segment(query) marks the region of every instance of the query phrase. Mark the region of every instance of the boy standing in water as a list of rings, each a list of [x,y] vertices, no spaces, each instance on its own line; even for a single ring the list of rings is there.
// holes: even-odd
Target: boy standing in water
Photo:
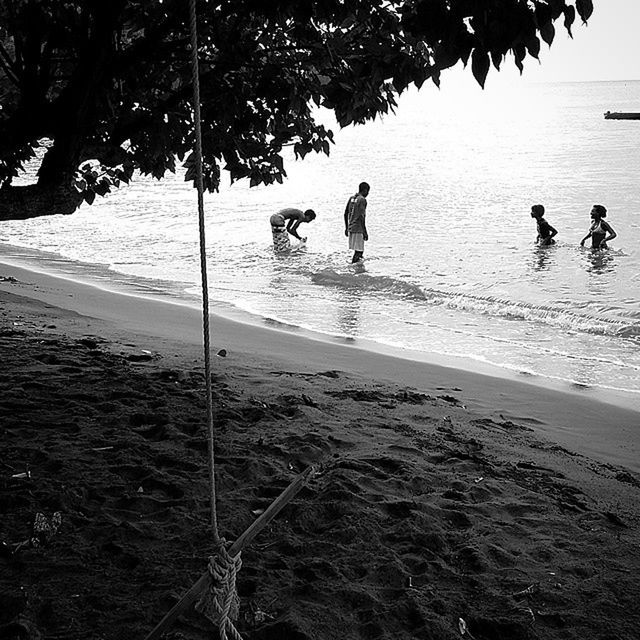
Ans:
[[[551,245],[555,243],[554,236],[557,235],[557,230],[550,225],[544,218],[545,209],[543,205],[539,204],[531,206],[531,217],[536,220],[538,233],[536,240],[537,243],[543,246]]]
[[[291,247],[290,241],[288,237],[290,233],[302,243],[306,241],[306,237],[300,237],[297,232],[299,225],[303,222],[310,222],[316,218],[315,212],[311,209],[304,211],[294,208],[286,208],[271,216],[270,221],[272,231],[274,250],[278,253],[283,253],[289,251]]]
[[[367,202],[366,198],[369,194],[370,188],[369,184],[365,182],[361,182],[357,193],[349,199],[346,206],[344,215],[345,225],[345,234],[349,239],[349,249],[355,250],[351,262],[356,263],[362,259],[364,251],[364,242],[368,240],[368,235],[366,227],[366,212]]]

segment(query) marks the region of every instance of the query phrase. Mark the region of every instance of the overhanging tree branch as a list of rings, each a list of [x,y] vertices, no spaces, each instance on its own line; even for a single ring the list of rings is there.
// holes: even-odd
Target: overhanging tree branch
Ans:
[[[284,0],[275,3],[241,0],[210,3],[200,16],[204,155],[215,188],[222,157],[233,180],[248,176],[252,184],[269,183],[286,175],[278,151],[291,142],[301,156],[312,150],[328,153],[330,134],[316,127],[310,104],[331,108],[341,126],[364,122],[393,109],[397,95],[413,84],[419,87],[429,78],[439,86],[442,71],[462,62],[483,86],[492,64],[498,71],[506,56],[512,56],[521,72],[527,57],[537,58],[540,40],[551,42],[555,23],[570,31],[575,16],[587,20],[593,10],[592,0],[487,0],[481,3],[457,0]],[[8,177],[20,164],[15,155],[41,133],[54,140],[42,163],[51,187],[68,179],[81,159],[97,155],[110,167],[121,156],[120,145],[132,141],[126,151],[127,173],[135,168],[158,177],[175,168],[175,160],[189,147],[192,130],[187,27],[181,2],[148,3],[111,0],[107,3],[85,3],[79,15],[74,3],[12,2],[5,8],[0,66],[3,73],[3,110],[0,125],[0,160]],[[4,188],[0,200],[9,198]]]

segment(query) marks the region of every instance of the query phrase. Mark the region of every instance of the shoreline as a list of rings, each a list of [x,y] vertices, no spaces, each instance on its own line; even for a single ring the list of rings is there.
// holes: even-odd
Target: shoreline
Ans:
[[[471,357],[465,357],[413,350],[409,348],[361,338],[324,333],[276,319],[259,315],[220,301],[210,301],[210,312],[213,317],[259,328],[266,328],[293,333],[305,339],[358,348],[385,356],[453,369],[530,385],[545,390],[577,395],[640,412],[640,392],[617,388],[592,386],[505,367]],[[177,283],[130,275],[113,271],[105,265],[97,265],[79,262],[36,249],[0,243],[0,265],[4,264],[66,281],[72,286],[76,283],[99,289],[112,294],[145,298],[161,303],[173,304],[201,312],[202,307],[198,294],[186,294],[185,288],[198,288],[199,284]],[[159,283],[161,288],[154,290],[154,283]],[[116,277],[108,280],[107,275]]]
[[[354,374],[411,386],[428,393],[450,389],[463,393],[463,402],[470,410],[511,420],[526,420],[535,425],[535,430],[549,440],[583,455],[593,456],[605,463],[619,464],[640,472],[640,434],[635,427],[640,423],[640,410],[635,405],[635,398],[593,392],[593,389],[561,389],[512,376],[492,375],[487,371],[480,372],[436,363],[428,359],[404,358],[396,351],[379,345],[374,349],[363,341],[352,341],[313,334],[297,327],[292,331],[283,330],[282,324],[265,321],[261,324],[241,322],[228,316],[211,313],[211,342],[213,355],[220,349],[296,367],[338,369]],[[2,261],[0,256],[0,290],[29,298],[106,323],[102,330],[116,334],[129,334],[151,349],[157,348],[157,340],[162,345],[187,349],[193,358],[201,357],[202,331],[201,311],[195,307],[177,302],[111,290],[92,284]]]

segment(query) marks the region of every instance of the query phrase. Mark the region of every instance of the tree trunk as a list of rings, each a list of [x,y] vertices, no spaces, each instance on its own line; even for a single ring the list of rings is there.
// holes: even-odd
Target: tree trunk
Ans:
[[[62,214],[67,215],[75,212],[83,200],[82,195],[71,185],[46,185],[35,184],[24,186],[6,186],[0,190],[0,221],[7,220],[21,220],[43,216]]]
[[[49,215],[74,213],[83,201],[83,196],[74,188],[73,177],[93,138],[98,121],[99,102],[111,90],[110,79],[110,66],[114,53],[114,34],[117,30],[118,20],[124,4],[123,0],[110,0],[109,2],[89,3],[90,19],[89,36],[80,54],[78,63],[67,85],[55,102],[52,120],[54,125],[48,135],[53,141],[52,146],[47,149],[38,173],[38,180],[36,184],[25,186],[6,185],[0,189],[0,220],[26,219]]]
[[[92,137],[98,120],[98,104],[101,93],[108,93],[108,67],[114,53],[114,32],[118,8],[109,3],[98,3],[93,13],[93,22],[91,34],[72,77],[57,101],[55,123],[53,130],[53,144],[46,152],[38,173],[38,184],[46,188],[68,183],[80,164],[84,148]]]

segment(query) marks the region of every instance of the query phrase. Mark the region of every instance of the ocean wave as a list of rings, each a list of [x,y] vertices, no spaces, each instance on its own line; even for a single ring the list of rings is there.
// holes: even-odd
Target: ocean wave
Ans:
[[[311,279],[314,284],[326,286],[332,286],[347,290],[373,291],[394,294],[400,297],[425,301],[426,296],[423,290],[417,285],[389,276],[379,276],[357,271],[340,273],[330,269],[324,269],[311,275]]]
[[[616,334],[620,337],[628,338],[633,339],[640,341],[640,325],[627,325],[619,328]]]
[[[536,304],[523,301],[468,293],[450,292],[434,289],[426,289],[410,282],[384,275],[374,275],[364,272],[349,272],[339,273],[331,269],[324,269],[311,275],[312,282],[317,285],[337,287],[347,291],[352,290],[372,292],[413,301],[417,304],[422,303],[441,306],[451,310],[500,318],[506,320],[540,323],[571,331],[608,336],[640,341],[640,323],[629,322],[629,318],[621,319],[605,317],[586,312],[580,312],[549,304]]]

